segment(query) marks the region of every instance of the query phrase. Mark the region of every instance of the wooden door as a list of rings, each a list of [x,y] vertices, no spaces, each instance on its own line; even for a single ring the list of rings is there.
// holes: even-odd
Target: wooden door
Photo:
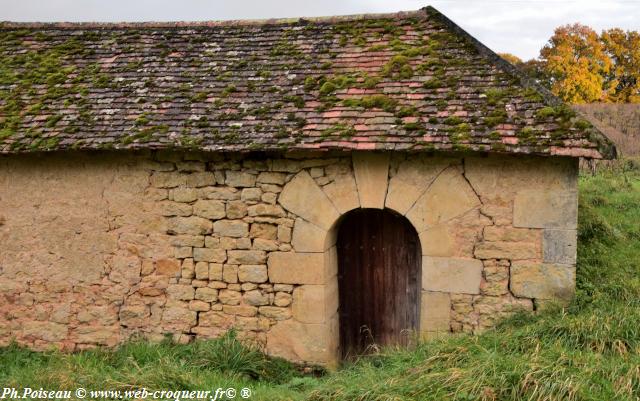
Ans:
[[[421,251],[418,236],[415,230],[406,218],[388,210],[372,209],[358,209],[349,213],[341,223],[338,235],[339,290],[340,336],[341,351],[344,358],[368,352],[375,346],[401,344],[405,344],[412,333],[418,329],[420,308],[421,266]]]

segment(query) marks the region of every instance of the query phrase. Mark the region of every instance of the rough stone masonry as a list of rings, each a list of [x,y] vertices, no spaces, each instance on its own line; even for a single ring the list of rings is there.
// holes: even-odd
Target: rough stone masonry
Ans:
[[[337,264],[335,256],[335,227],[340,215],[358,207],[389,208],[406,216],[419,233],[424,258],[420,330],[426,335],[447,332],[479,332],[513,310],[532,310],[549,300],[568,299],[573,292],[575,275],[577,183],[577,159],[497,156],[481,157],[452,157],[387,153],[320,154],[265,157],[169,152],[133,154],[77,154],[1,158],[0,162],[0,239],[4,245],[0,258],[0,337],[5,344],[14,339],[39,350],[52,346],[72,350],[101,345],[113,346],[136,334],[156,341],[169,332],[177,341],[216,337],[234,327],[241,337],[264,345],[269,353],[300,361],[331,364],[337,357]]]

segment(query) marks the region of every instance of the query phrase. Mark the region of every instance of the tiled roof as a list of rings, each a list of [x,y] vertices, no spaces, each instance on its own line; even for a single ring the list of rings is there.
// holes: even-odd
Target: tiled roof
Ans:
[[[0,24],[0,153],[74,149],[133,149],[192,148],[215,151],[273,151],[315,149],[350,149],[475,151],[610,158],[616,150],[604,136],[539,86],[523,77],[511,66],[431,7],[414,12],[392,14],[253,22],[243,21],[189,23],[84,24]]]

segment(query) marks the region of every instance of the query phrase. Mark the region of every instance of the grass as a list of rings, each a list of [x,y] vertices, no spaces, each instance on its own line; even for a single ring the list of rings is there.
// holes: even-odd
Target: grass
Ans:
[[[535,315],[521,314],[505,320],[495,329],[478,336],[458,336],[423,343],[411,350],[387,349],[378,354],[362,358],[334,372],[318,377],[302,374],[300,369],[282,360],[266,357],[256,349],[239,344],[232,333],[218,340],[197,342],[191,345],[157,344],[135,341],[126,344],[114,351],[94,350],[71,354],[53,352],[35,353],[14,345],[0,350],[0,384],[5,386],[59,389],[76,387],[122,389],[148,388],[171,389],[252,388],[255,399],[262,400],[544,400],[640,401],[640,223],[640,170],[637,164],[624,163],[592,176],[581,176],[577,289],[576,298],[569,307],[550,306]]]

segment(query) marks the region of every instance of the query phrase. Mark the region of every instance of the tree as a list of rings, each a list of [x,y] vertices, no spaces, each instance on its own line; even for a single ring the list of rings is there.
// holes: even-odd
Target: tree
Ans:
[[[577,24],[567,25],[557,28],[547,44],[542,48],[540,59],[544,65],[544,72],[549,78],[552,92],[567,102],[576,103],[585,103],[606,100],[607,96],[606,88],[604,88],[605,78],[610,72],[612,61],[607,55],[597,33],[587,26]]]
[[[510,63],[515,66],[518,66],[524,62],[518,57],[510,53],[498,53],[498,55]]]
[[[624,31],[618,28],[603,31],[601,38],[606,53],[612,61],[613,65],[606,77],[606,86],[610,87],[609,94],[609,99],[614,102],[621,102],[640,103],[640,33],[636,31]]]

